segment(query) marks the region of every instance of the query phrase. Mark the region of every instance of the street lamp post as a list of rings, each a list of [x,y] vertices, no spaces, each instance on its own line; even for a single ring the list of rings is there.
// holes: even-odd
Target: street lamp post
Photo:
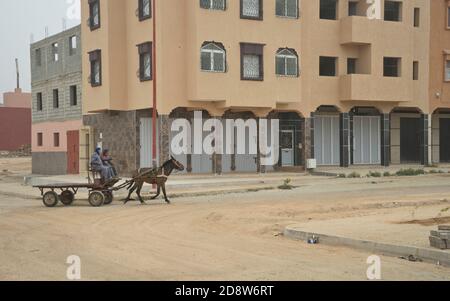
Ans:
[[[156,0],[153,0],[153,44],[152,42],[153,48],[153,54],[152,56],[153,60],[152,64],[153,84],[153,95],[152,118],[152,163],[154,168],[156,168],[158,163],[157,162],[157,136],[156,138],[157,132],[157,78],[156,65],[157,67],[156,52]]]

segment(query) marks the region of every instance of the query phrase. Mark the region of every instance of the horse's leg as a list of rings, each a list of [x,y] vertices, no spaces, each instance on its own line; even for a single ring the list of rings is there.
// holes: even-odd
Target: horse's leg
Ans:
[[[151,198],[153,200],[155,200],[158,196],[159,198],[160,192],[161,194],[161,189],[160,185],[157,185],[157,191],[156,195]]]
[[[162,190],[165,198],[165,202],[168,204],[170,204],[171,203],[167,196],[165,184],[165,183],[164,181],[161,185]]]
[[[138,196],[139,200],[142,203],[140,204],[145,204],[145,203],[140,193],[141,193],[142,187],[143,189],[144,182],[143,182],[139,183],[139,184],[137,188],[137,192],[136,192]]]

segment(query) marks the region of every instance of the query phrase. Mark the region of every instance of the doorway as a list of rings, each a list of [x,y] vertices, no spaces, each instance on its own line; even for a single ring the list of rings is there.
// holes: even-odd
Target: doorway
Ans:
[[[440,157],[440,162],[445,163],[449,163],[450,161],[450,118],[440,118],[439,121],[439,133]]]
[[[282,131],[281,132],[280,141],[281,153],[282,157],[281,158],[282,162],[281,162],[283,167],[287,167],[294,166],[294,131],[292,130],[284,130]]]
[[[70,174],[79,174],[79,160],[80,156],[79,155],[80,150],[79,147],[79,131],[68,131],[67,134],[67,173]]]
[[[420,162],[420,118],[400,118],[400,157],[401,163],[416,163]]]

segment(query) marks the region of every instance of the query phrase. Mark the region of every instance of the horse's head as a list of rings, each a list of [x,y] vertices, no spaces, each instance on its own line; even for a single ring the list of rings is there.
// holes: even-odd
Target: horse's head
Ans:
[[[183,164],[178,161],[172,156],[171,157],[170,162],[173,164],[174,168],[178,171],[184,171],[185,168]]]

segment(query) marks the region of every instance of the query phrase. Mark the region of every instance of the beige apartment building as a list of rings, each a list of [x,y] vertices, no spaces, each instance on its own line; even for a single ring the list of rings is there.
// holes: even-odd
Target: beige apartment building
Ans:
[[[432,114],[432,163],[446,163],[450,162],[450,1],[446,0],[432,1],[431,6],[431,28],[430,51],[430,85],[429,89],[430,107],[430,114]]]
[[[110,149],[121,172],[128,173],[137,168],[151,165],[153,87],[155,76],[157,80],[158,156],[160,162],[170,155],[171,121],[175,118],[193,119],[193,111],[202,111],[204,116],[222,119],[278,118],[280,122],[280,163],[273,168],[305,168],[308,159],[315,159],[318,166],[383,165],[409,163],[429,164],[431,154],[431,116],[435,108],[445,108],[445,90],[440,93],[442,100],[436,100],[430,89],[439,89],[443,85],[441,76],[438,87],[434,87],[435,74],[429,68],[430,60],[443,64],[442,51],[450,48],[431,39],[442,40],[432,29],[437,18],[448,19],[439,12],[444,0],[369,1],[361,0],[156,0],[156,11],[151,0],[82,0],[83,98],[84,131],[81,144],[90,145],[91,152],[95,144]],[[266,171],[272,168],[260,166],[260,155],[185,155],[176,157],[186,165],[188,172],[206,173]],[[440,48],[438,57],[430,57],[430,49]],[[153,50],[155,44],[156,61]]]

